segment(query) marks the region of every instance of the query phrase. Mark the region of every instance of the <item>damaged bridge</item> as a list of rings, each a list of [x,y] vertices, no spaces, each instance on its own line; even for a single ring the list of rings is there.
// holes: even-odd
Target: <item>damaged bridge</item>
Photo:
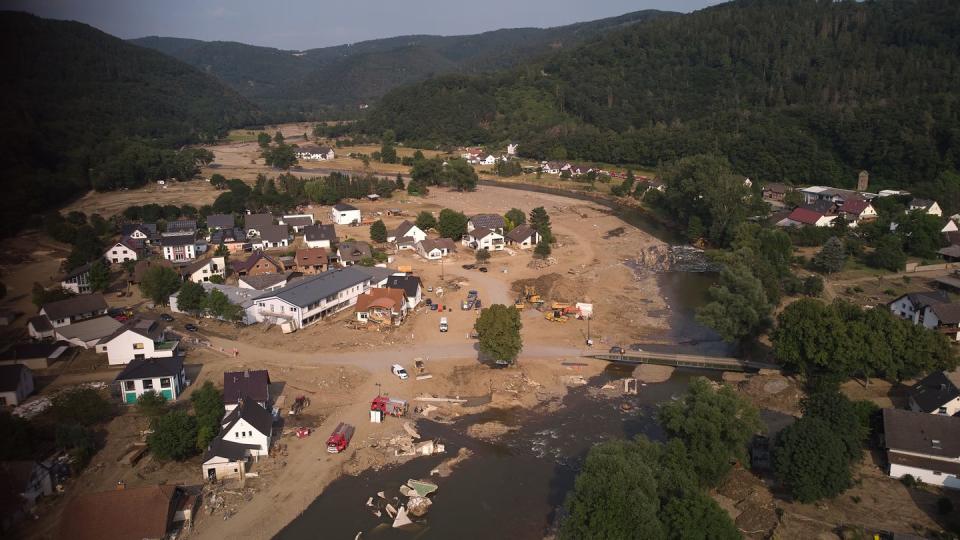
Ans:
[[[630,364],[651,364],[678,367],[746,372],[767,369],[780,370],[778,365],[739,359],[730,357],[719,357],[643,351],[626,351],[622,353],[609,353],[587,354],[583,356],[612,362]]]

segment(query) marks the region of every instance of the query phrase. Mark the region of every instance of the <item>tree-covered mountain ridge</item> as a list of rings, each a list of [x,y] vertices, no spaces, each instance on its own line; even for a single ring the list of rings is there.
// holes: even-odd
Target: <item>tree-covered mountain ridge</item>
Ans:
[[[755,179],[853,185],[860,169],[871,171],[872,187],[909,185],[931,180],[943,171],[960,168],[960,15],[960,3],[947,0],[878,0],[867,2],[825,2],[810,0],[739,0],[680,16],[658,18],[615,31],[542,60],[490,75],[438,77],[389,92],[370,113],[364,128],[374,133],[390,127],[400,139],[423,144],[521,142],[521,152],[532,157],[654,165],[688,155],[710,153],[726,154],[737,171]]]

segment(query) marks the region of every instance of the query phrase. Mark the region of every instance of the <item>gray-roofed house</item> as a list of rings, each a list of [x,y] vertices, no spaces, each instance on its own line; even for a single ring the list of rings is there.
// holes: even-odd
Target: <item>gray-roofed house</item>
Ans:
[[[107,313],[108,306],[101,292],[74,296],[61,300],[44,304],[39,311],[39,315],[46,316],[54,328],[58,328],[70,325],[80,321],[93,318]]]
[[[503,216],[496,214],[488,214],[475,215],[469,218],[467,224],[467,233],[472,232],[476,229],[487,229],[495,231],[501,235],[504,233],[505,221]]]
[[[395,243],[399,243],[400,239],[407,238],[412,239],[412,244],[425,240],[427,237],[426,233],[409,220],[404,220],[392,231],[388,235],[387,242]]]
[[[225,271],[226,261],[224,257],[220,256],[214,256],[196,260],[189,264],[180,268],[179,271],[184,280],[200,283],[209,281],[212,277],[217,276],[221,278],[225,277]]]
[[[199,251],[197,245],[196,237],[192,234],[175,234],[177,235],[165,236],[161,241],[162,251],[164,259],[174,262],[180,262],[189,261],[195,259]]]
[[[55,330],[50,321],[45,315],[38,315],[28,319],[27,326],[28,333],[32,339],[43,340],[53,338],[55,334]]]
[[[934,303],[924,307],[920,318],[924,327],[944,334],[953,341],[960,341],[960,304],[954,303]]]
[[[388,279],[395,271],[389,268],[376,266],[368,267],[357,265],[352,267],[363,272],[369,275],[371,279],[371,288],[385,287]]]
[[[224,440],[220,435],[211,442],[202,459],[202,473],[207,481],[215,481],[242,477],[246,472],[246,466],[251,451],[259,450],[259,445],[254,443],[237,443]]]
[[[197,220],[187,219],[185,220],[176,220],[167,222],[165,230],[161,235],[165,237],[180,235],[195,235],[197,231]]]
[[[354,305],[358,296],[370,288],[371,276],[352,267],[348,267],[329,271],[318,275],[304,277],[280,289],[267,293],[255,298],[257,321],[279,324],[283,322],[290,323],[294,329],[301,328],[319,321],[327,316],[348,308]]]
[[[168,402],[176,401],[187,385],[187,381],[182,358],[174,356],[165,358],[134,359],[116,376],[115,380],[118,384],[123,403],[130,405],[136,404],[139,397],[146,392],[153,392],[161,396]]]
[[[438,260],[452,253],[456,252],[456,244],[450,238],[439,238],[437,239],[428,239],[420,241],[416,245],[416,249],[419,255],[425,259],[430,260]]]
[[[337,251],[337,257],[342,266],[349,266],[360,263],[364,259],[372,257],[372,250],[369,244],[365,242],[353,241],[347,241],[339,244]]]
[[[282,273],[265,274],[253,276],[243,276],[239,278],[238,283],[239,287],[243,289],[249,289],[255,291],[267,291],[281,288],[287,284],[289,279],[303,275],[299,272],[290,271],[286,271]]]
[[[101,339],[97,345],[97,352],[106,353],[108,357],[108,364],[112,366],[119,365],[125,365],[137,359],[162,358],[170,358],[176,356],[179,343],[178,336],[172,333],[168,334],[160,321],[138,317],[129,321],[109,335]]]
[[[275,225],[271,224],[260,227],[260,235],[251,241],[253,249],[259,249],[263,250],[280,248],[289,246],[290,235],[288,225]]]
[[[82,320],[66,326],[55,328],[54,339],[66,342],[87,349],[97,346],[103,338],[108,337],[124,325],[112,317],[105,315],[88,319]]]
[[[960,489],[960,429],[960,417],[948,416],[888,408],[883,410],[883,441],[882,448],[886,449],[889,475],[894,478],[901,478],[908,475],[925,483],[953,489]]]
[[[291,215],[285,215],[280,218],[279,223],[282,225],[287,225],[296,233],[302,233],[303,229],[314,224],[314,218],[312,214],[295,214]]]
[[[22,402],[34,391],[34,383],[32,371],[29,367],[21,364],[13,364],[11,365],[0,365],[0,407],[13,406],[19,405]]]
[[[248,237],[251,238],[260,236],[263,228],[269,226],[274,225],[275,220],[273,215],[269,213],[263,214],[249,214],[244,217],[244,228],[246,229]]]
[[[908,203],[908,211],[921,211],[927,214],[942,217],[943,211],[936,201],[928,199],[914,198]]]
[[[321,247],[329,249],[339,241],[333,224],[322,224],[319,223],[303,228],[304,236],[304,240],[308,247],[313,248],[317,248]]]
[[[91,262],[80,266],[70,271],[61,278],[60,286],[77,294],[83,294],[91,292],[90,275],[90,271],[95,263]]]
[[[340,225],[348,225],[361,223],[362,219],[361,211],[357,208],[351,205],[343,203],[338,203],[333,206],[331,210],[331,219],[333,223]]]
[[[11,346],[0,354],[0,365],[22,364],[27,366],[34,370],[42,369],[46,369],[52,365],[56,360],[62,357],[65,352],[69,350],[68,346],[56,343],[19,343]]]
[[[522,249],[528,249],[536,246],[540,240],[540,235],[536,229],[526,224],[521,224],[509,232],[505,237],[508,245]]]
[[[222,229],[232,229],[235,225],[235,217],[231,214],[212,214],[206,218],[207,228],[211,231]]]
[[[913,386],[908,392],[909,406],[912,411],[930,414],[937,414],[953,416],[960,412],[960,370],[948,371],[938,371],[931,373]]]
[[[950,301],[949,297],[945,292],[941,291],[928,292],[920,291],[905,294],[887,304],[893,314],[901,318],[911,320],[915,325],[918,321],[918,318],[924,307],[936,303],[945,303]]]
[[[413,310],[419,305],[422,299],[423,285],[419,276],[409,275],[391,275],[387,280],[386,287],[396,289],[402,289],[406,298],[408,310]]]
[[[149,243],[159,238],[157,226],[155,223],[124,223],[120,229],[120,237],[129,237],[133,239]]]
[[[270,387],[271,381],[267,370],[244,370],[246,371],[224,372],[223,398],[226,411],[230,412],[244,400],[254,402],[265,408],[271,405],[270,394]]]

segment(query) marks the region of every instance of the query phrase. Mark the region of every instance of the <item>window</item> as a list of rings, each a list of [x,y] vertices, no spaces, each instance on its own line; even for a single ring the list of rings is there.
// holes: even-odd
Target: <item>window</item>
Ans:
[[[141,350],[144,349],[144,343],[134,343],[133,345],[133,349],[137,350]]]
[[[128,381],[124,381],[124,386],[126,391],[135,391],[135,381],[131,380],[126,380]]]
[[[160,378],[160,384],[161,388],[170,388],[171,386],[171,379],[168,377],[164,378]]]
[[[151,379],[144,379],[142,382],[143,387],[144,391],[151,390],[153,389],[153,380]]]
[[[943,415],[947,414],[947,408],[945,407],[939,407],[938,412],[938,414],[942,414]]]
[[[239,432],[235,432],[235,437],[239,438],[240,435]]]

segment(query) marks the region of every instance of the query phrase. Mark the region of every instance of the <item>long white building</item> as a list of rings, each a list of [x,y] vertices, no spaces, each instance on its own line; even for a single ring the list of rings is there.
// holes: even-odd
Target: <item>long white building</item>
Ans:
[[[254,315],[258,322],[266,322],[278,324],[288,321],[295,328],[302,328],[319,321],[328,316],[355,305],[358,297],[372,287],[370,274],[352,267],[347,267],[326,272],[304,278],[282,288],[254,298]]]

